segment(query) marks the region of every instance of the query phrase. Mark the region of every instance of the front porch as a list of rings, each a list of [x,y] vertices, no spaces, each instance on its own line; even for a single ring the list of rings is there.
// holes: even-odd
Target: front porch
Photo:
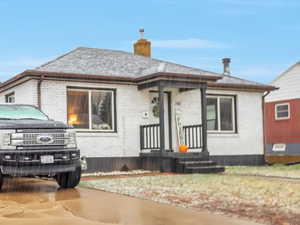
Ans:
[[[167,78],[161,75],[156,77],[156,79],[142,80],[138,86],[138,90],[146,90],[158,93],[158,123],[151,123],[140,125],[140,156],[142,160],[142,168],[150,170],[159,170],[162,172],[176,172],[183,173],[206,172],[223,172],[225,168],[216,166],[216,163],[209,160],[209,152],[207,146],[207,114],[206,109],[207,101],[206,97],[207,83],[211,79],[200,77],[184,77],[179,79],[168,74]],[[199,117],[198,123],[192,124],[182,124],[180,117],[177,112],[170,112],[172,108],[169,103],[167,118],[165,112],[166,108],[165,103],[165,94],[170,88],[177,89],[179,93],[185,93],[194,90],[199,90],[199,100],[201,107],[200,111],[193,114]],[[179,146],[183,145],[188,147],[188,152],[185,153],[179,152]],[[173,131],[174,129],[172,120],[175,116],[176,132],[176,138],[173,138]]]

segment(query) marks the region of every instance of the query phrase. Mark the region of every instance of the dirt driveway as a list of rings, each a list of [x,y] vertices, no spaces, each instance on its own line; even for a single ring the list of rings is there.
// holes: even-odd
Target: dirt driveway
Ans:
[[[220,225],[256,225],[253,223],[244,221],[207,213],[201,213],[186,209],[174,207],[166,204],[161,204],[146,200],[142,200],[110,193],[90,189],[80,188],[69,190],[58,190],[57,186],[54,182],[35,179],[22,179],[18,180],[9,180],[0,194],[0,224],[11,225],[83,225],[95,224],[102,225],[120,224],[127,225]]]

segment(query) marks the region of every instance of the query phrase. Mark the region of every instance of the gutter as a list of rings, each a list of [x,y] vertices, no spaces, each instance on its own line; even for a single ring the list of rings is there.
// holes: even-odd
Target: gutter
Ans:
[[[263,145],[264,159],[266,163],[266,142],[265,127],[265,99],[270,93],[270,91],[267,91],[262,97],[262,111],[263,121],[262,119],[263,125]]]
[[[37,101],[38,107],[41,111],[41,102],[42,104],[41,99],[41,86],[44,79],[44,77],[45,76],[41,75],[37,83]]]

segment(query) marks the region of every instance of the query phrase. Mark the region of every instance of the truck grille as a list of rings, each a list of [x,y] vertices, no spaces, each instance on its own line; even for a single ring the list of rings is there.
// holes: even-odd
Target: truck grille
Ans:
[[[65,145],[66,143],[65,133],[23,133],[23,146],[41,145]],[[53,142],[47,144],[39,143],[38,141],[38,137],[42,135],[43,136],[49,136],[53,138]]]

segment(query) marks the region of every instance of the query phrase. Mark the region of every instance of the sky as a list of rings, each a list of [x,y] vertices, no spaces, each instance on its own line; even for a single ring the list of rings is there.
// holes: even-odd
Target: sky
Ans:
[[[300,46],[299,42],[300,32],[300,1],[296,0],[149,0],[142,1],[132,0],[53,0],[49,1],[29,0],[24,1],[16,0],[0,0],[0,81],[4,81],[13,76],[27,69],[32,69],[73,49],[80,46],[120,50],[132,52],[132,45],[134,41],[140,38],[139,28],[145,28],[145,37],[152,42],[152,57],[215,72],[222,72],[222,58],[231,57],[231,71],[233,75],[250,80],[264,83],[268,83],[290,66],[300,60]]]

